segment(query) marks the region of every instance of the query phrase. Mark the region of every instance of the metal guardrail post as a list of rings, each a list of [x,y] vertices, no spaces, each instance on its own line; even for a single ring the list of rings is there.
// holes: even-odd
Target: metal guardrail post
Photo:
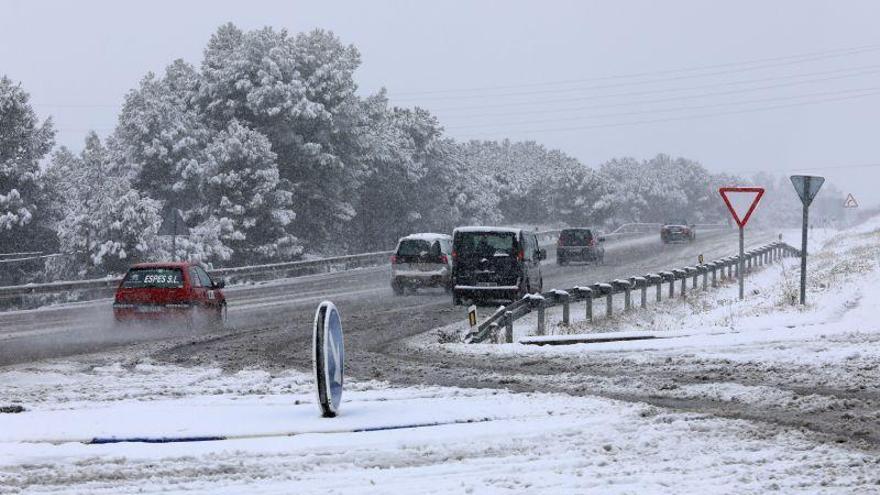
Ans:
[[[613,312],[613,293],[614,291],[612,285],[602,283],[594,284],[594,293],[599,294],[604,294],[606,297],[606,317],[611,319]]]
[[[631,284],[629,280],[618,279],[612,282],[612,287],[617,290],[624,290],[624,311],[629,311],[631,308]]]
[[[593,292],[591,288],[587,287],[582,287],[578,286],[573,288],[573,292],[580,295],[584,298],[585,302],[585,318],[587,322],[592,322],[593,316]]]
[[[644,277],[632,277],[631,281],[634,287],[640,288],[641,292],[640,296],[640,305],[642,309],[647,308],[647,279]]]
[[[563,323],[566,327],[570,325],[570,309],[568,297],[563,298]]]
[[[698,288],[698,285],[699,267],[688,267],[687,266],[686,271],[693,276],[692,288],[695,292]]]
[[[698,266],[698,270],[703,273],[702,274],[703,290],[706,291],[708,290],[708,268],[705,264]]]
[[[550,292],[553,296],[555,301],[561,302],[563,310],[562,319],[562,324],[566,326],[570,326],[570,295],[568,292],[561,290],[554,290]]]
[[[512,311],[505,311],[505,317],[504,315],[505,323],[505,342],[509,344],[513,342],[513,326],[514,322],[513,315]]]
[[[656,302],[661,302],[662,284],[662,276],[655,274],[647,274],[646,277],[650,284],[656,284]]]
[[[687,271],[680,269],[676,269],[672,271],[676,279],[681,279],[680,297],[685,298],[686,297],[687,287]]]
[[[492,322],[489,326],[489,333],[494,343],[498,343],[501,337],[500,334],[498,321]]]
[[[660,275],[662,278],[669,282],[669,286],[668,297],[670,299],[674,298],[674,291],[675,277],[674,273],[670,272],[661,272]]]
[[[608,290],[610,291],[607,291],[606,300],[606,315],[607,319],[612,317],[613,309],[613,291]]]
[[[717,271],[718,265],[717,267],[717,262],[713,262],[709,264],[711,270],[712,286],[714,288],[718,287]]]
[[[537,304],[537,324],[536,335],[541,336],[546,335],[545,320],[545,306],[543,301],[539,300],[536,304]],[[535,304],[535,302],[533,301],[530,303]]]

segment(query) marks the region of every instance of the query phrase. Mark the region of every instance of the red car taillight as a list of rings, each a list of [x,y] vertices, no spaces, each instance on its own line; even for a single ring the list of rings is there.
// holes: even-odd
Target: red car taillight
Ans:
[[[440,257],[440,262],[443,264],[448,264],[448,257],[444,254],[443,253]]]
[[[517,255],[517,260],[519,261],[523,261],[524,259],[524,251],[522,250],[520,250]]]
[[[390,263],[392,264],[396,264],[397,262],[397,257],[396,255],[392,255],[391,257],[390,255]]]

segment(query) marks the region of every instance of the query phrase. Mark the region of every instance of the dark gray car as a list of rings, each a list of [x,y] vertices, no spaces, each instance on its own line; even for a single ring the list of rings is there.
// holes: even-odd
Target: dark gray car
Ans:
[[[541,260],[546,259],[546,252],[539,247],[536,234],[522,229],[494,227],[460,227],[453,232],[453,270],[452,275],[454,304],[461,304],[464,299],[479,301],[500,299],[515,300],[529,293],[540,292],[543,286],[541,267]]]
[[[562,265],[574,261],[604,263],[604,238],[594,233],[593,229],[585,228],[569,228],[561,230],[557,245],[557,264]]]

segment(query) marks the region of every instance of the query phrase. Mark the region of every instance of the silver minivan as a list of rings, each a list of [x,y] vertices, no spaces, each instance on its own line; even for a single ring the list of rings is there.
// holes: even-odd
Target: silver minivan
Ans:
[[[423,287],[442,287],[448,291],[451,291],[452,249],[452,237],[446,234],[430,233],[420,233],[409,235],[400,239],[391,258],[392,275],[391,280],[391,286],[395,295],[402,295],[408,289],[413,290]]]

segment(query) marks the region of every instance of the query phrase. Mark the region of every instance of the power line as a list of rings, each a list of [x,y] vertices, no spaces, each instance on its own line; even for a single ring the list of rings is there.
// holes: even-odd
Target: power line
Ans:
[[[758,62],[793,59],[798,58],[796,62],[774,66],[790,65],[801,62],[870,52],[880,50],[880,44],[859,47],[812,54],[770,58],[749,62],[739,62],[690,68],[601,77],[568,81],[575,82],[609,80],[656,74],[664,74],[752,64]],[[594,89],[604,89],[647,84],[729,73],[738,73],[744,70],[743,69],[698,75],[607,85],[600,85],[577,88],[546,90],[535,92],[527,92],[502,94],[493,96],[524,96],[534,94],[553,94]],[[847,68],[831,71],[816,72],[740,81],[736,81],[706,85],[631,93],[618,93],[618,95],[647,94],[669,91],[679,91],[724,85],[747,84],[753,82],[787,79],[813,75],[826,74],[852,70],[876,66],[865,66],[857,68]],[[94,103],[33,103],[37,107],[66,108],[119,108],[122,104]],[[565,83],[565,80],[556,82],[511,86],[507,88],[530,87]],[[485,98],[485,95],[465,96],[444,97],[443,99],[452,99]],[[432,98],[393,98],[397,101],[421,101],[432,100]],[[473,106],[466,107],[455,107],[444,109],[449,110],[479,108]],[[521,103],[532,104],[544,103],[540,101]],[[769,67],[765,65],[748,70]],[[466,91],[464,90],[437,90],[441,91]],[[506,106],[510,104],[499,104],[491,106]],[[416,94],[414,93],[397,93],[401,94]],[[552,102],[561,100],[548,100]]]
[[[794,86],[819,82],[824,82],[876,74],[880,73],[880,65],[875,64],[853,68],[814,72],[745,80],[724,82],[685,87],[611,93],[586,96],[579,96],[551,99],[464,106],[432,109],[437,112],[445,112],[457,110],[469,110],[483,108],[497,108],[502,107],[543,105],[553,103],[566,103],[574,101],[586,101],[625,97],[639,96],[696,90],[702,89],[795,79],[806,76],[813,76],[834,74],[828,77],[798,80],[787,83],[782,83],[718,92],[708,92],[696,96],[700,97],[725,95]]]
[[[465,92],[485,91],[537,87],[553,85],[575,84],[584,82],[601,81],[641,77],[718,69],[719,68],[745,66],[757,64],[764,64],[757,67],[742,70],[753,70],[770,66],[782,66],[824,59],[855,55],[880,50],[880,43],[826,51],[758,59],[746,61],[689,67],[648,72],[642,72],[585,78],[541,82],[511,85],[503,85],[422,91],[397,92],[398,96],[439,94]],[[780,61],[788,61],[790,63],[765,65],[768,62],[778,62]]]
[[[474,99],[478,98],[482,99],[488,96],[495,97],[526,96],[544,94],[579,93],[585,90],[591,90],[638,86],[649,84],[670,82],[695,78],[733,73],[741,73],[741,70],[726,71],[696,76],[682,76],[670,78],[624,83],[606,84],[564,89],[556,89],[503,93],[488,95],[463,95],[432,98],[420,98],[398,99],[398,101],[425,101]],[[776,76],[781,79],[796,77],[800,77],[800,75],[790,75],[786,76]],[[833,71],[827,71],[824,73],[829,73]]]
[[[568,127],[542,128],[518,131],[513,131],[521,134],[530,133],[562,132],[578,130],[587,130],[613,128],[679,121],[696,120],[721,116],[743,114],[814,105],[823,103],[852,100],[869,96],[880,95],[880,92],[869,94],[822,99],[809,102],[805,102],[770,106],[758,108],[713,113],[655,119],[639,120],[635,121]],[[494,133],[482,133],[475,136],[492,136],[497,135]]]
[[[820,171],[841,170],[867,168],[880,168],[880,163],[866,163],[862,164],[827,165],[818,165],[806,167],[796,167],[788,168],[784,170],[775,172],[782,173]],[[738,170],[734,173],[741,174],[754,174],[768,171],[766,167],[762,169],[744,170]]]
[[[590,119],[622,117],[636,115],[645,115],[696,110],[772,102],[783,100],[792,100],[808,98],[819,96],[831,96],[858,93],[853,96],[867,96],[880,93],[880,87],[869,87],[856,89],[820,92],[783,97],[774,97],[709,104],[635,111],[559,118],[531,120],[524,120],[502,123],[501,127],[546,123],[583,120]],[[472,124],[459,126],[447,126],[446,129],[453,130],[473,128],[499,127],[492,124]]]

